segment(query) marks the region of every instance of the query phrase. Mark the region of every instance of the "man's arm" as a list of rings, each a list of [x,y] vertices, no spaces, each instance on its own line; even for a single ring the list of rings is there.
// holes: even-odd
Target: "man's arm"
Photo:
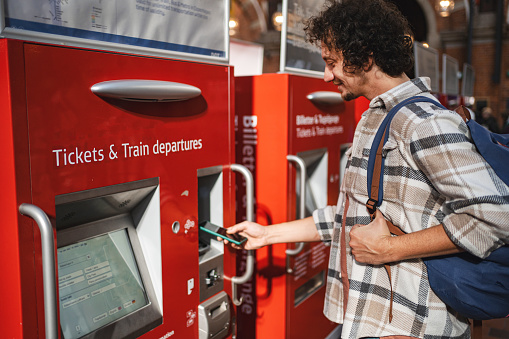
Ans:
[[[377,265],[409,259],[458,253],[464,251],[452,242],[447,235],[442,225],[433,226],[427,229],[418,231],[395,237],[391,236],[384,217],[381,212],[377,210],[375,220],[367,225],[355,225],[350,232],[350,246],[352,249],[352,253],[358,262]]]
[[[320,237],[316,228],[314,221],[312,217],[306,217],[308,218],[267,226],[262,226],[256,223],[246,221],[233,226],[227,229],[227,233],[237,233],[248,238],[248,240],[243,248],[247,250],[257,249],[267,245],[279,243],[306,242],[319,241]],[[228,243],[226,239],[224,243]]]

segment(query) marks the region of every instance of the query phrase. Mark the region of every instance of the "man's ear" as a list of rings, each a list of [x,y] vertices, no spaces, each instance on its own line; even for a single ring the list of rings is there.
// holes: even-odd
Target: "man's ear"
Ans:
[[[362,68],[364,72],[369,72],[372,68],[374,64],[374,61],[373,56],[371,53],[369,57],[368,55],[368,62],[365,63]]]

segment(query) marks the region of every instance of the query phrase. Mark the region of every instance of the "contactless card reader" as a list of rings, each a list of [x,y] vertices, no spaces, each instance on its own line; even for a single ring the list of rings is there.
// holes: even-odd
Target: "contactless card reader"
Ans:
[[[224,290],[223,268],[224,264],[224,243],[217,240],[216,236],[200,229],[199,234],[199,276],[200,304],[198,308],[199,339],[218,339],[225,338],[229,335],[232,321],[231,302],[229,296]],[[223,225],[223,170],[221,166],[198,169],[198,217],[200,225],[210,223],[217,225]]]

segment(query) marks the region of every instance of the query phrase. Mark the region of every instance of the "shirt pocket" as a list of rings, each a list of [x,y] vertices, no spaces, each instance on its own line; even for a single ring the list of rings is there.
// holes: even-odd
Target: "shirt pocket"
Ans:
[[[391,168],[398,167],[401,163],[401,155],[399,151],[397,142],[393,139],[389,138],[383,147],[382,151],[382,155],[385,167],[384,176],[390,174],[394,174],[390,170],[388,174],[388,169]]]
[[[395,155],[390,153],[392,152],[398,148],[398,144],[397,143],[394,139],[390,138],[389,138],[383,147],[382,151],[382,155],[385,159],[386,158],[390,155],[394,156],[392,155]]]
[[[397,142],[393,139],[389,138],[382,149],[382,153],[384,165],[383,182],[383,198],[386,203],[390,201],[394,202],[401,198],[401,181],[394,178],[402,175],[399,173],[402,168],[402,159]]]

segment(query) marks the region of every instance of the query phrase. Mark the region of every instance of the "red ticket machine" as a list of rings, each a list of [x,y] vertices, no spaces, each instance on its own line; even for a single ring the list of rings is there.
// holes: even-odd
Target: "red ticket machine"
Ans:
[[[360,97],[356,99],[355,104],[355,123],[357,124],[360,120],[362,115],[365,111],[369,109],[369,100],[363,97]]]
[[[451,110],[455,109],[462,104],[463,104],[463,99],[461,96],[457,95],[437,94],[435,94],[435,97],[438,97],[439,100],[442,105]]]
[[[344,145],[350,143],[353,137],[355,123],[354,102],[344,102],[334,86],[320,79],[288,74],[266,74],[259,76],[236,78],[236,96],[237,160],[252,171],[255,179],[256,213],[258,223],[268,225],[310,216],[314,209],[336,204],[339,192],[340,170],[340,155]],[[326,244],[320,242],[304,244],[280,244],[257,250],[256,274],[250,282],[240,287],[240,294],[246,301],[238,310],[238,332],[240,338],[325,338],[338,327],[323,316],[323,307],[326,284],[329,250]]]
[[[233,72],[230,66],[190,62],[5,39],[0,39],[1,180],[4,191],[1,197],[1,209],[4,219],[0,233],[5,244],[1,246],[3,281],[5,307],[0,311],[3,337],[18,338],[224,338],[234,333],[230,282],[235,276],[235,255],[234,250],[199,234],[199,223],[205,220],[228,226],[234,223],[235,200],[232,186],[233,142]]]

